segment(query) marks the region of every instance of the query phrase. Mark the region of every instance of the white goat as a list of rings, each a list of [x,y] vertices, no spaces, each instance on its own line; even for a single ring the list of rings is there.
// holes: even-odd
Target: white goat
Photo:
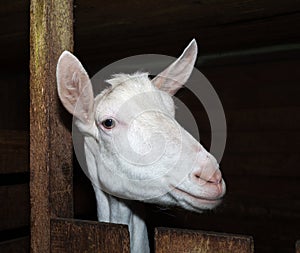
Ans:
[[[216,159],[209,153],[185,130],[175,120],[175,108],[172,96],[188,79],[193,69],[197,54],[197,46],[194,39],[178,59],[153,79],[149,79],[147,73],[119,74],[107,81],[111,85],[94,98],[91,82],[88,75],[78,59],[69,52],[63,52],[59,59],[57,67],[57,76],[58,94],[64,106],[75,118],[75,124],[84,137],[84,147],[88,170],[88,175],[93,185],[96,196],[99,221],[116,223],[128,225],[130,234],[132,253],[148,253],[149,249],[146,225],[143,219],[134,208],[134,199],[150,203],[181,206],[186,209],[199,212],[206,209],[211,209],[218,205],[225,192],[225,185]]]

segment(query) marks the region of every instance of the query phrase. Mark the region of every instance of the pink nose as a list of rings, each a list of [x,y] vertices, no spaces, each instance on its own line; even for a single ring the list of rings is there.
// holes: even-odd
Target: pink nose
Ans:
[[[218,169],[211,173],[203,173],[203,170],[200,170],[194,171],[192,176],[197,180],[199,181],[199,179],[200,179],[208,183],[215,184],[220,184],[222,181],[222,175],[220,171]]]

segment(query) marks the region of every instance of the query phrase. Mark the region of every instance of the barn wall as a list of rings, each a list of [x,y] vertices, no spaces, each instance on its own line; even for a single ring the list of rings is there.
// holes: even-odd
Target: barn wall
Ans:
[[[29,1],[21,1],[11,1],[1,4],[0,17],[1,28],[0,37],[0,52],[1,56],[0,81],[1,86],[0,93],[0,113],[1,117],[0,124],[0,200],[1,204],[0,213],[0,252],[14,252],[18,253],[29,252],[29,235],[30,231],[29,222],[30,218],[29,175]]]
[[[0,210],[0,252],[11,252],[22,253],[29,252],[29,235],[30,231],[29,224],[30,217],[29,192],[29,64],[29,41],[27,40],[29,37],[29,1],[10,1],[1,4],[0,17],[1,28],[0,37],[0,53],[1,57],[0,70],[0,113],[1,117],[0,124],[0,201],[1,205]]]
[[[218,93],[224,106],[228,127],[228,141],[221,167],[228,186],[228,193],[222,205],[216,211],[201,215],[178,210],[166,210],[162,211],[154,206],[149,206],[148,218],[151,232],[155,226],[166,226],[247,234],[254,236],[256,252],[294,252],[295,242],[300,236],[296,226],[299,221],[300,197],[298,164],[299,160],[300,128],[299,121],[299,74],[300,12],[299,1],[291,0],[276,2],[270,0],[258,1],[172,1],[152,2],[140,1],[126,2],[119,0],[109,2],[76,0],[75,5],[75,52],[82,61],[91,75],[104,66],[115,60],[136,54],[155,53],[178,56],[191,38],[196,38],[199,44],[200,51],[198,67],[209,79]],[[0,112],[2,117],[0,123],[0,200],[2,204],[0,210],[0,252],[28,252],[29,243],[29,166],[28,162],[29,98],[29,1],[13,0],[3,4],[0,10],[0,44],[1,56],[0,81],[1,85],[0,98]],[[95,202],[91,186],[79,168],[75,164],[75,213],[78,218],[95,219]],[[203,108],[185,90],[177,94],[189,105],[199,123],[203,143],[208,147],[210,142],[209,125]]]
[[[8,73],[4,71],[1,75],[0,81],[2,88],[0,92],[1,99],[0,100],[1,115],[0,128],[0,200],[1,204],[0,213],[0,252],[29,252],[29,217],[30,213],[29,198],[29,130],[28,125],[29,115],[28,82],[27,75],[21,72]]]
[[[245,51],[242,55],[234,57],[221,57],[198,64],[199,68],[210,81],[216,90],[222,102],[227,120],[228,132],[227,144],[221,167],[228,188],[226,197],[222,205],[214,212],[201,215],[182,212],[169,213],[177,218],[156,215],[163,222],[164,218],[170,220],[166,223],[171,226],[194,228],[224,232],[248,234],[254,237],[256,252],[294,252],[294,244],[299,236],[299,230],[298,225],[300,220],[299,211],[299,172],[298,168],[299,158],[300,131],[299,118],[300,107],[299,100],[299,85],[300,76],[297,70],[300,62],[294,55],[299,55],[299,51],[290,51],[266,53],[249,54]],[[197,106],[197,102],[184,95],[184,91],[179,95],[183,100],[185,99],[197,118],[200,126],[200,135],[205,146],[209,147],[210,143],[209,125],[201,106]],[[179,223],[177,217],[181,217]]]

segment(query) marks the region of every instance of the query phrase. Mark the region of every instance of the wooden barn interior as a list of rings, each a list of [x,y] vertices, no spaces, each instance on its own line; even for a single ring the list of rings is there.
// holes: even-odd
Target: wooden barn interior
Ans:
[[[183,228],[253,236],[254,248],[257,253],[295,252],[296,241],[300,239],[300,60],[300,1],[294,0],[277,1],[265,0],[202,0],[128,1],[114,0],[105,2],[93,0],[74,0],[74,53],[81,61],[91,76],[110,63],[129,56],[152,53],[178,57],[193,37],[197,40],[199,51],[196,67],[208,78],[222,102],[227,122],[227,145],[220,165],[227,185],[227,193],[222,205],[215,210],[201,214],[189,212],[178,208],[163,208],[147,204],[147,222],[151,239],[155,227]],[[30,180],[34,175],[30,168],[30,126],[30,49],[30,0],[12,0],[0,3],[0,47],[1,53],[0,84],[0,109],[1,113],[0,128],[0,252],[30,252],[30,230],[33,225],[30,221]],[[73,188],[75,219],[96,220],[96,206],[92,187],[74,159]],[[207,115],[200,101],[188,90],[183,89],[175,95],[186,104],[197,120],[203,145],[209,149],[211,141],[210,126]],[[61,113],[66,114],[61,106]]]

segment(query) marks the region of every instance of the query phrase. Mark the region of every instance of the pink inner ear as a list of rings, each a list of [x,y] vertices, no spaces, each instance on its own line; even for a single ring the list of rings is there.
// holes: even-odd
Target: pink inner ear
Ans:
[[[90,80],[87,73],[77,58],[69,52],[66,51],[62,53],[59,59],[57,67],[57,77],[58,93],[61,101],[66,109],[77,118],[85,124],[90,124],[93,117],[93,109],[94,99],[92,87]]]
[[[163,71],[154,78],[152,82],[157,88],[167,92],[171,95],[173,95],[186,83],[190,76],[192,72],[197,56],[197,45],[195,40],[192,40],[190,44],[187,47],[179,58]]]

